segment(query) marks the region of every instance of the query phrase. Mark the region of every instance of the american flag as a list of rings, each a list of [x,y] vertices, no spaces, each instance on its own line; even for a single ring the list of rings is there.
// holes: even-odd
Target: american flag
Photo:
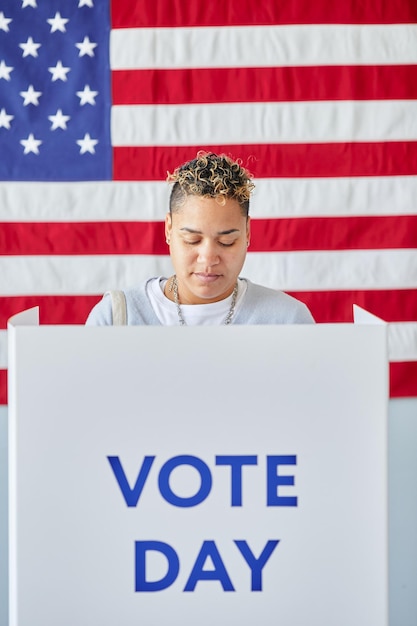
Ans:
[[[308,304],[317,322],[351,322],[354,302],[389,322],[391,396],[417,396],[417,4],[415,0],[335,2],[331,0],[209,0],[116,0],[111,4],[104,0],[1,0],[0,17],[0,402],[6,404],[7,318],[26,308],[39,305],[42,324],[83,324],[90,309],[107,289],[129,287],[149,276],[172,272],[162,226],[169,198],[166,174],[204,148],[239,158],[255,177],[256,189],[251,209],[253,235],[243,274],[256,282],[287,291]]]

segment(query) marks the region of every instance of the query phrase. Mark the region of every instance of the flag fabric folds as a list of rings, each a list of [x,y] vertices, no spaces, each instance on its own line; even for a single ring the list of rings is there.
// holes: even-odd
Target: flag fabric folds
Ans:
[[[162,227],[168,200],[167,173],[202,149],[222,152],[239,159],[253,173],[256,187],[251,208],[253,234],[243,274],[255,281],[286,291],[306,302],[318,322],[352,322],[352,304],[358,304],[389,322],[391,397],[417,396],[417,5],[413,0],[337,3],[326,0],[285,2],[245,0],[200,2],[157,0],[64,0],[60,2],[29,0],[3,0],[0,9],[0,403],[7,403],[7,318],[28,307],[40,306],[41,324],[83,324],[90,309],[107,289],[133,286],[148,276],[172,272]]]

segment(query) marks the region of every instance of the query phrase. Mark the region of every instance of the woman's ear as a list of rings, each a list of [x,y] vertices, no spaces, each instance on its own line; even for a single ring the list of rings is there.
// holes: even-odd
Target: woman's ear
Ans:
[[[250,242],[250,218],[248,215],[247,220],[247,228],[246,232],[247,242],[247,246],[249,246]]]
[[[170,244],[171,233],[172,225],[172,218],[170,213],[167,213],[165,220],[165,234],[166,242],[169,246]]]

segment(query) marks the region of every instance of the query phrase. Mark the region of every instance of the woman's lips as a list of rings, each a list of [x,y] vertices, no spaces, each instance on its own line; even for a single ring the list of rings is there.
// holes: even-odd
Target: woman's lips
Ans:
[[[214,274],[198,273],[194,273],[197,278],[202,282],[207,283],[211,283],[216,281],[220,276],[219,274]]]

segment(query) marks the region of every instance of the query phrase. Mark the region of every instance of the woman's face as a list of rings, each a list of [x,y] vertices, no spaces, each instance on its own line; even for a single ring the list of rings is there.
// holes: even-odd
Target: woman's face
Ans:
[[[185,201],[175,213],[167,215],[165,222],[165,233],[170,245],[170,252],[178,283],[179,298],[182,304],[201,304],[215,302],[225,298],[231,294],[244,263],[249,239],[249,219],[242,215],[241,208],[236,200],[228,198],[223,206],[214,198],[205,198],[198,196],[187,196]]]

